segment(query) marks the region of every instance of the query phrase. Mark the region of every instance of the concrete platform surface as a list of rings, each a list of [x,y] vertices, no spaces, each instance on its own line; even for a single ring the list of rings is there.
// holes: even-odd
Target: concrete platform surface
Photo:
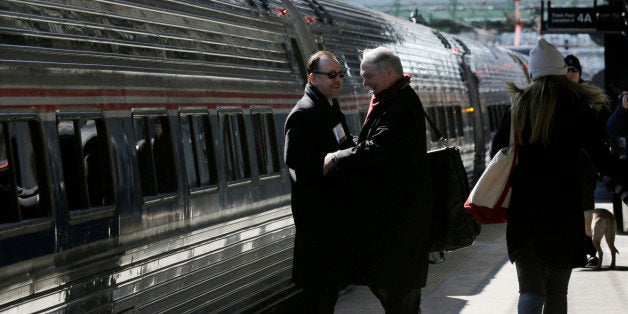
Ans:
[[[506,225],[483,225],[481,234],[472,246],[446,254],[446,259],[442,263],[430,265],[427,285],[422,292],[422,313],[456,313],[475,314],[498,313],[517,313],[518,287],[515,266],[508,261],[505,236]],[[569,286],[568,301],[568,313],[585,314],[589,313],[602,314],[628,313],[628,234],[617,234],[614,244],[620,253],[617,257],[615,270],[609,270],[610,251],[603,240],[604,259],[602,271],[589,268],[579,268],[573,270]],[[335,309],[335,313],[384,313],[380,304],[367,287],[361,286],[351,286],[343,292]],[[595,205],[612,210],[611,203],[599,203]]]

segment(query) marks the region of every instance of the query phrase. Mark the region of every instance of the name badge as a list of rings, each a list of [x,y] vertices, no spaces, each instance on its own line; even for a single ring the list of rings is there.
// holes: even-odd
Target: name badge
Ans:
[[[339,122],[333,129],[333,133],[337,142],[340,143],[344,140],[346,136],[343,128],[341,124]]]

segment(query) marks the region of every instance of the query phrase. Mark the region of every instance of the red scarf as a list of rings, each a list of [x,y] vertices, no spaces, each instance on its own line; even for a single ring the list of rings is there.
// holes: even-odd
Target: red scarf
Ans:
[[[391,86],[377,94],[372,96],[368,111],[366,117],[365,121],[368,120],[371,113],[376,106],[395,97],[403,88],[409,84],[411,76],[405,73],[404,72],[403,76],[394,83]]]

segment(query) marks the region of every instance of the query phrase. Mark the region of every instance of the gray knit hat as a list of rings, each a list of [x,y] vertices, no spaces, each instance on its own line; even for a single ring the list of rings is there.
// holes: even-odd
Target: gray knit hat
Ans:
[[[541,77],[551,75],[565,75],[567,72],[567,68],[562,55],[555,46],[547,42],[545,39],[541,38],[537,42],[536,46],[530,50],[529,65],[529,72],[531,80],[535,80]]]

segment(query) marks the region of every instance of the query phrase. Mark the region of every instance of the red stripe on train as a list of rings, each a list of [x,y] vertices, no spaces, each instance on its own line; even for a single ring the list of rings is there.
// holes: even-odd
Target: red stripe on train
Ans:
[[[232,92],[204,91],[184,91],[178,90],[174,91],[164,90],[149,90],[127,89],[63,89],[41,88],[0,88],[0,97],[72,97],[123,96],[136,97],[140,96],[165,97],[212,97],[235,98],[251,98],[274,99],[298,99],[302,97],[302,93],[294,94],[275,94]],[[370,100],[371,96],[366,95],[355,97],[342,97],[341,100],[351,100],[355,99],[364,100]]]
[[[293,108],[294,104],[256,104],[252,105],[249,103],[187,103],[168,104],[158,103],[113,103],[97,104],[90,103],[86,104],[67,104],[45,105],[30,104],[12,105],[2,105],[0,109],[34,109],[40,112],[55,112],[61,108],[67,109],[76,108],[99,108],[106,111],[125,110],[129,110],[135,108],[162,108],[175,110],[182,107],[190,107],[214,109],[221,107],[234,107],[244,109],[250,109],[254,107],[270,107],[274,109],[284,109],[288,110]],[[367,106],[369,103],[365,103],[358,105],[342,105],[343,110],[354,110],[361,106]]]
[[[299,99],[302,94],[274,94],[254,93],[232,92],[204,91],[168,90],[132,89],[70,89],[36,88],[2,88],[0,91],[0,97],[92,97],[99,96],[136,97],[140,96],[165,97],[213,97],[236,98],[251,98],[274,99]]]
[[[186,91],[119,89],[67,89],[39,88],[0,88],[0,97],[119,97],[193,97],[200,98],[205,97],[239,99],[293,99],[295,103],[285,104],[254,104],[242,102],[224,103],[207,103],[185,102],[173,99],[176,103],[129,102],[119,103],[110,103],[106,102],[69,104],[65,103],[53,104],[2,104],[3,109],[13,108],[18,109],[36,109],[41,112],[55,112],[59,107],[68,108],[81,108],[89,107],[107,110],[127,110],[135,108],[164,107],[168,109],[176,109],[183,106],[188,107],[201,107],[213,109],[220,107],[236,107],[248,109],[254,106],[269,106],[279,109],[291,109],[302,94],[273,94],[206,91]],[[343,108],[352,110],[369,103],[353,104],[353,102],[370,100],[370,96],[364,96],[355,97],[347,96],[340,99]]]

